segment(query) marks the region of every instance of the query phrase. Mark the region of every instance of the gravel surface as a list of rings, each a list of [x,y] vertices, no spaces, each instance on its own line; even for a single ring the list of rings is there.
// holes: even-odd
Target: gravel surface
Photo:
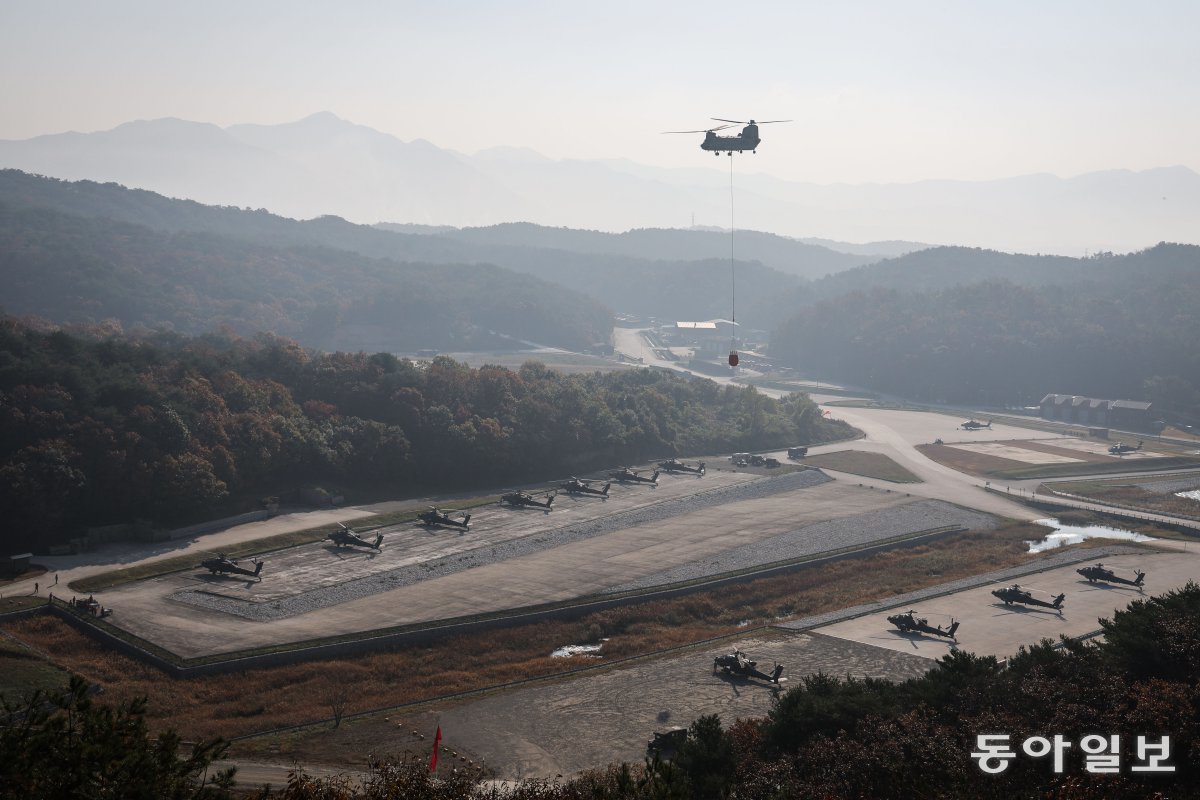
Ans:
[[[1191,474],[1191,476],[1152,481],[1139,482],[1135,485],[1148,491],[1160,494],[1173,494],[1178,492],[1194,490],[1200,487],[1200,477]]]
[[[996,527],[997,519],[990,515],[962,508],[938,500],[923,500],[892,508],[811,524],[771,538],[725,551],[716,556],[685,564],[612,588],[611,594],[689,581],[852,547],[858,547],[904,535],[951,525],[959,525],[971,529],[988,529]]]
[[[882,600],[803,618],[780,624],[776,627],[792,630],[809,630],[856,617],[897,607],[914,605],[920,601],[991,583],[1006,583],[1011,579],[1075,563],[1097,561],[1109,556],[1142,552],[1122,544],[1049,554],[1039,558],[1035,563],[1006,568],[945,583],[908,593],[893,596]]]
[[[756,499],[819,485],[833,480],[819,469],[809,469],[717,488],[647,506],[609,515],[458,554],[382,572],[267,602],[248,601],[199,590],[185,590],[171,595],[171,599],[199,607],[259,621],[287,618],[473,568],[489,565],[590,538],[729,503]]]

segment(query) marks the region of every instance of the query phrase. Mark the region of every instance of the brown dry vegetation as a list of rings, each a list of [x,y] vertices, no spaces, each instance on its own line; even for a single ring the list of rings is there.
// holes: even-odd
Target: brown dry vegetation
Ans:
[[[819,454],[805,459],[808,465],[894,482],[905,483],[923,482],[920,478],[884,454],[864,451],[847,450]]]
[[[1103,503],[1165,514],[1189,517],[1200,517],[1200,502],[1189,498],[1178,497],[1171,493],[1165,494],[1150,491],[1135,484],[1123,483],[1081,482],[1059,482],[1040,490],[1044,491],[1050,489],[1089,498]]]
[[[159,728],[173,727],[189,740],[218,735],[233,737],[332,717],[337,686],[348,683],[354,687],[346,714],[378,709],[555,673],[595,662],[584,659],[550,659],[549,652],[562,645],[608,638],[603,650],[605,663],[732,633],[787,617],[819,613],[1026,560],[1024,540],[1042,535],[1045,529],[1014,523],[998,530],[962,534],[931,544],[838,562],[668,600],[652,601],[590,614],[573,621],[545,622],[450,638],[429,646],[217,676],[176,681],[147,665],[109,651],[50,616],[5,622],[4,631],[50,655],[54,663],[105,687],[105,698],[114,703],[139,696],[148,696],[152,724]]]
[[[946,445],[928,444],[915,446],[917,450],[934,461],[962,472],[977,476],[990,476],[1000,471],[1028,467],[1027,463],[960,449]]]

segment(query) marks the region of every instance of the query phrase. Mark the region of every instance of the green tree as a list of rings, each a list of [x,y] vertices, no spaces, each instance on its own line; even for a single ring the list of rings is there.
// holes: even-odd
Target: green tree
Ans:
[[[151,737],[145,719],[145,700],[141,699],[114,707],[94,702],[85,680],[73,674],[64,693],[56,698],[37,691],[23,703],[3,702],[4,720],[0,730],[0,796],[12,798],[69,798],[81,800],[186,800],[215,800],[232,797],[234,767],[208,774],[213,761],[224,754],[227,744],[219,739],[194,745],[189,756],[180,756],[180,738],[172,731]]]

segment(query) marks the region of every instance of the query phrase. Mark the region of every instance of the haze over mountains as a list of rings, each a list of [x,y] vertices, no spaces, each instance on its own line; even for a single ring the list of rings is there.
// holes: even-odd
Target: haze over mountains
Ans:
[[[422,140],[408,142],[323,112],[288,124],[219,126],[173,119],[131,122],[103,132],[57,134],[0,143],[0,165],[65,179],[109,181],[211,204],[258,208],[301,219],[333,214],[361,223],[389,222],[464,227],[523,221],[542,225],[618,231],[640,228],[730,226],[729,160],[709,160],[697,148],[696,169],[666,169],[641,165],[632,160],[554,161],[522,148],[493,148],[468,157]],[[1042,174],[979,182],[936,180],[905,184],[820,185],[781,181],[770,176],[770,136],[757,155],[743,154],[736,159],[734,225],[794,237],[816,237],[853,242],[902,240],[899,245],[859,249],[859,253],[886,256],[905,252],[904,241],[989,247],[1007,251],[1082,255],[1088,251],[1131,251],[1165,241],[1200,244],[1200,175],[1182,165],[1135,172],[1119,169],[1065,178]]]

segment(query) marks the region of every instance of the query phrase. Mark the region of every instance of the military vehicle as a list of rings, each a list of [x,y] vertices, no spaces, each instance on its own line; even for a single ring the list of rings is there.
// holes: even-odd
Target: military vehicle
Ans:
[[[991,427],[992,421],[990,420],[986,423],[979,422],[973,418],[965,422],[961,423],[960,427],[964,430],[973,431],[983,429],[990,429]]]
[[[956,632],[960,623],[951,619],[950,628],[944,629],[940,626],[929,626],[927,618],[916,618],[913,609],[908,612],[887,617],[887,621],[901,631],[907,633],[912,632],[929,634],[949,638],[956,641]]]
[[[605,484],[603,489],[597,489],[589,486],[587,482],[581,480],[573,476],[571,479],[560,484],[558,488],[572,494],[585,494],[599,496],[606,500],[611,486],[611,482]]]
[[[994,596],[1003,601],[1006,606],[1015,603],[1033,606],[1038,606],[1053,609],[1060,612],[1066,594],[1059,594],[1052,602],[1048,602],[1033,598],[1029,591],[1021,589],[1017,583],[1009,587],[991,591]]]
[[[685,728],[677,727],[664,732],[655,732],[652,739],[648,741],[647,752],[651,754],[658,754],[660,758],[669,760],[687,739],[689,731]]]
[[[713,670],[715,674],[719,669],[726,675],[748,678],[753,677],[762,679],[775,684],[779,684],[779,678],[784,670],[783,666],[776,663],[773,672],[769,674],[763,673],[756,668],[757,662],[749,659],[743,652],[736,648],[731,654],[715,656],[713,664]]]
[[[339,522],[339,528],[331,531],[327,538],[333,541],[337,547],[348,546],[354,546],[363,547],[376,550],[381,550],[381,543],[383,539],[383,534],[379,533],[374,542],[369,541],[362,538],[352,529]]]
[[[612,480],[623,483],[628,482],[639,482],[657,485],[658,479],[660,472],[656,469],[650,478],[641,476],[639,471],[634,471],[627,466],[618,471],[610,473],[608,477]]]
[[[250,559],[256,565],[253,570],[240,566],[238,561],[230,559],[220,552],[214,557],[203,560],[199,566],[207,569],[214,575],[218,573],[246,575],[261,580],[261,574],[263,566],[263,561],[256,559]]]
[[[515,507],[539,507],[548,512],[555,498],[555,494],[550,494],[545,501],[538,501],[534,496],[522,491],[517,491],[501,495],[501,501]]]
[[[791,120],[774,120],[758,122],[752,119],[748,121],[737,121],[718,118],[710,118],[727,124],[708,129],[687,131],[670,131],[665,134],[691,134],[704,133],[705,137],[700,146],[704,150],[713,152],[716,157],[722,150],[732,156],[734,151],[741,153],[747,150],[755,153],[760,140],[758,125],[791,122]],[[745,125],[740,134],[733,136],[718,136],[716,132],[729,128],[735,125]]]
[[[787,453],[788,458],[794,460],[798,460],[807,456],[808,452],[808,446],[799,446],[797,447],[789,447]]]
[[[704,462],[699,462],[697,466],[690,466],[674,458],[667,460],[658,464],[660,469],[671,473],[678,472],[685,472],[700,475],[704,475],[706,470]]]
[[[1111,446],[1108,449],[1109,454],[1116,455],[1123,455],[1127,453],[1137,452],[1142,449],[1143,442],[1139,441],[1136,447],[1134,446],[1127,445],[1121,442]]]
[[[1107,568],[1100,562],[1093,566],[1089,566],[1078,569],[1077,573],[1087,579],[1090,584],[1097,581],[1121,584],[1137,587],[1139,591],[1142,589],[1145,573],[1141,571],[1135,570],[1136,576],[1133,580],[1119,577],[1111,570]]]
[[[463,514],[461,519],[456,519],[434,507],[430,507],[429,511],[418,514],[418,519],[425,525],[429,527],[438,526],[457,527],[468,531],[471,514],[467,513]]]

